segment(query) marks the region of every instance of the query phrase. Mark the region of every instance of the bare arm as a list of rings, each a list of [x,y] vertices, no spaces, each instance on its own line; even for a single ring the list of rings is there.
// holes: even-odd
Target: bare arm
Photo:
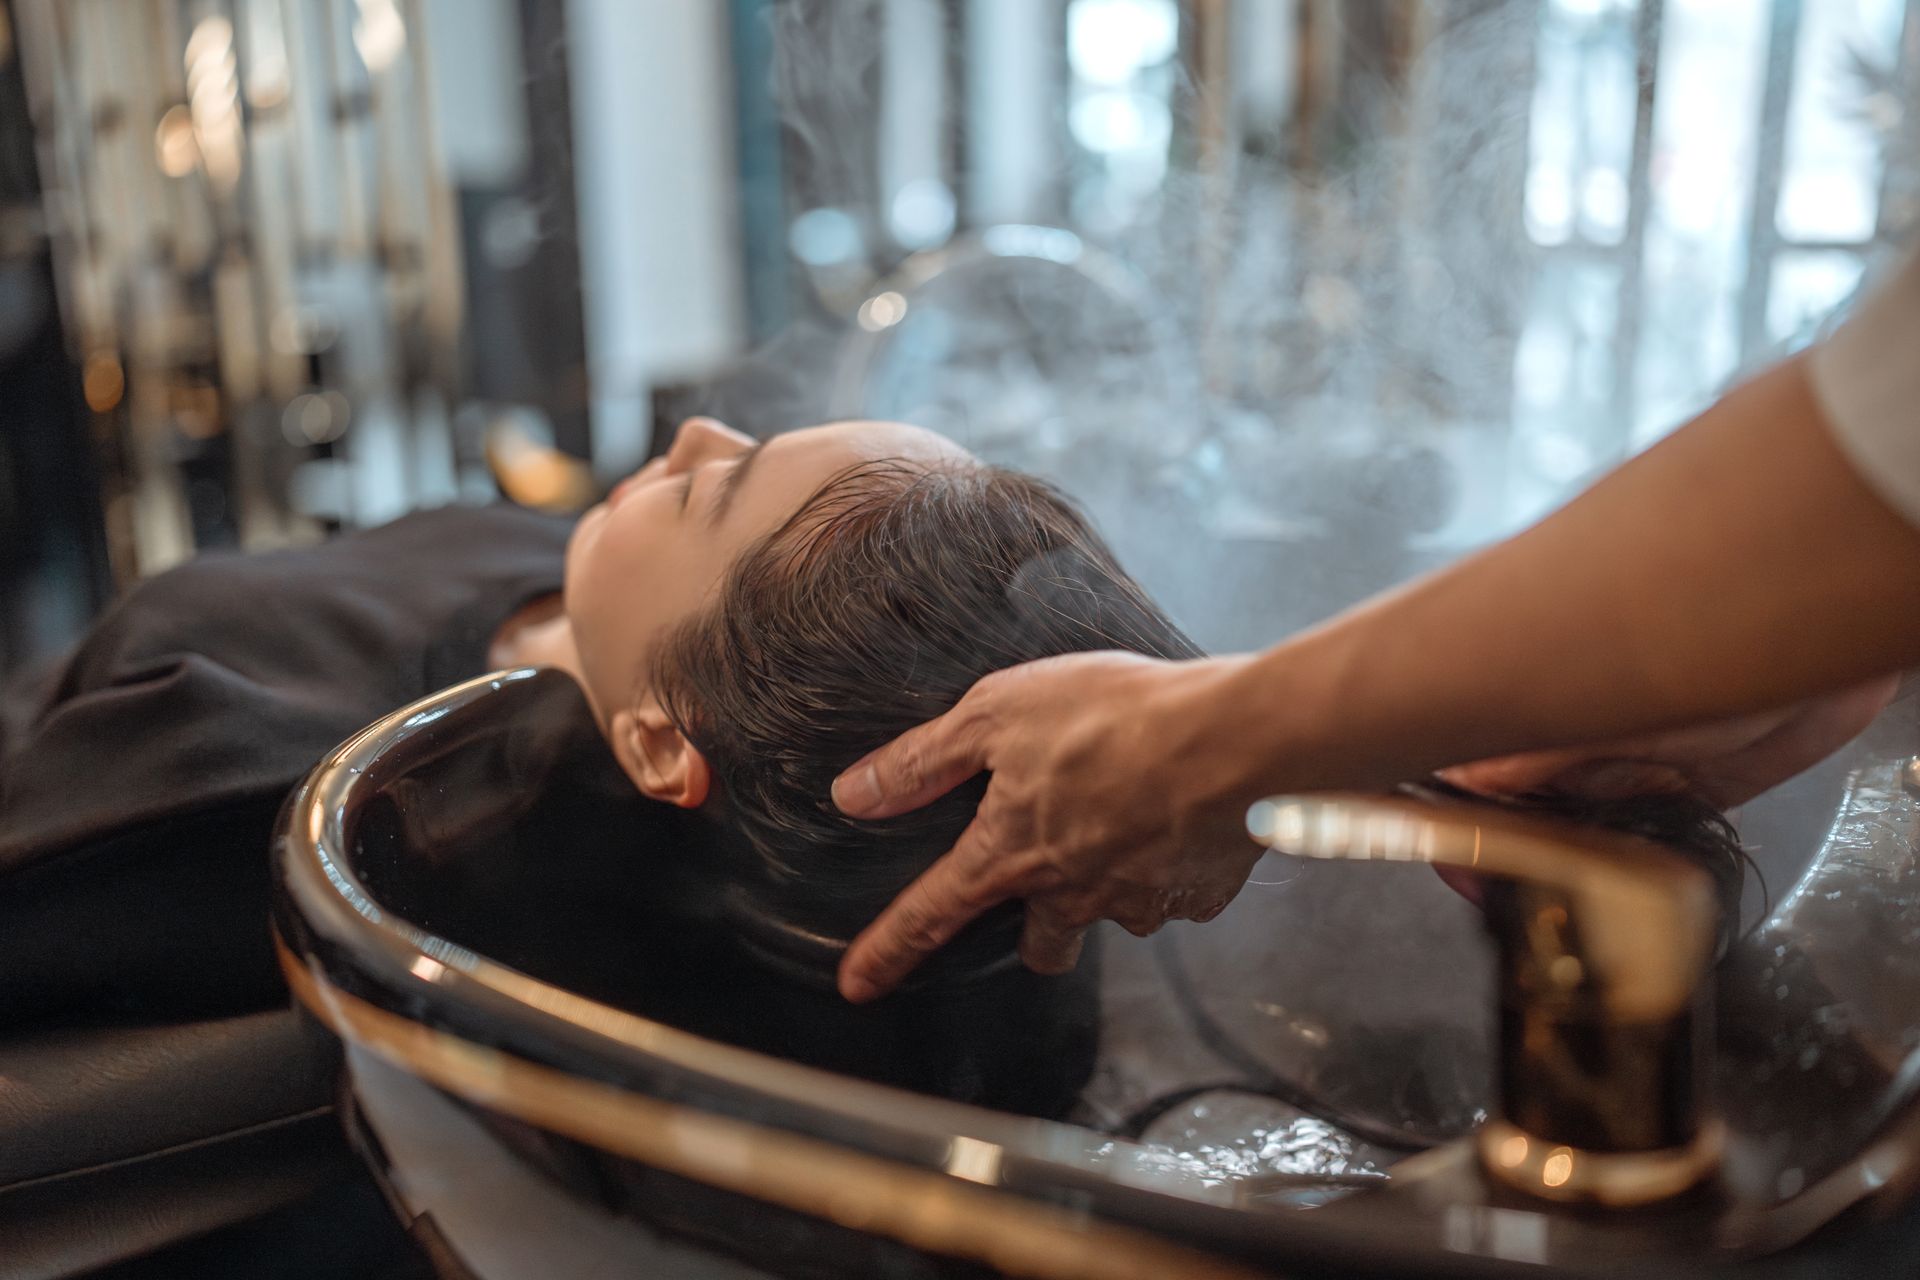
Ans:
[[[1259,721],[1290,720],[1275,695],[1306,702],[1310,722],[1260,733],[1255,776],[1293,776],[1302,785],[1386,781],[1467,759],[1660,731],[1769,708],[1865,681],[1920,660],[1920,533],[1873,493],[1834,444],[1811,392],[1803,359],[1763,373],[1532,529],[1260,655],[1219,693],[1217,716],[1250,707]]]

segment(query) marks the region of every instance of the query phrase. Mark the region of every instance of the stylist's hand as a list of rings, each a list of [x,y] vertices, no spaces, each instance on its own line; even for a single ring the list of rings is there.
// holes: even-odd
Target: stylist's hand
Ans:
[[[977,683],[953,709],[851,766],[834,784],[834,802],[851,817],[877,819],[917,809],[985,770],[993,775],[974,820],[951,850],[903,892],[851,946],[839,970],[840,992],[850,1000],[865,1001],[885,993],[983,911],[1014,898],[1027,902],[1020,956],[1035,971],[1058,974],[1074,967],[1087,927],[1110,918],[1136,934],[1149,934],[1169,919],[1211,920],[1235,897],[1262,851],[1244,832],[1244,807],[1223,790],[1223,767],[1197,745],[1196,701],[1218,670],[1216,661],[1170,663],[1119,653],[1089,653],[1043,660],[989,675]]]
[[[1692,791],[1724,810],[1739,805],[1820,762],[1862,731],[1895,694],[1899,677],[1889,677],[1777,709],[1667,732],[1568,749],[1530,752],[1442,770],[1442,776],[1462,787],[1485,794],[1514,794],[1548,790],[1606,800],[1653,793]]]

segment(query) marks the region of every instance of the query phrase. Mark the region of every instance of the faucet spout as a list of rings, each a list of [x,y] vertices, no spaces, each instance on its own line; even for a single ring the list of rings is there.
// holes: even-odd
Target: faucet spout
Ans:
[[[1470,804],[1446,805],[1359,795],[1270,797],[1249,810],[1248,832],[1277,853],[1327,859],[1429,863],[1471,870],[1488,878],[1487,923],[1498,950],[1500,1075],[1496,1112],[1477,1137],[1482,1165],[1491,1178],[1542,1199],[1623,1206],[1643,1204],[1681,1194],[1705,1180],[1718,1167],[1720,1132],[1708,1099],[1711,1051],[1710,971],[1719,914],[1711,880],[1698,866],[1651,842]]]

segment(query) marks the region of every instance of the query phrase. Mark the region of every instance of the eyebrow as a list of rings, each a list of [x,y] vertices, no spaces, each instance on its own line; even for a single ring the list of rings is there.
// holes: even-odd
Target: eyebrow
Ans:
[[[749,470],[758,459],[765,447],[765,441],[760,441],[740,455],[734,466],[730,468],[716,482],[713,499],[708,516],[709,526],[716,526],[724,521],[732,503]]]

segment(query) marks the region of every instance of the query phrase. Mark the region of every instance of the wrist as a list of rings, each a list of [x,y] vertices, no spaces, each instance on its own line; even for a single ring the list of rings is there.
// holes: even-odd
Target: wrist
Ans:
[[[1370,659],[1361,652],[1366,635],[1349,624],[1309,632],[1265,651],[1209,660],[1193,681],[1189,722],[1208,739],[1194,748],[1195,758],[1206,759],[1214,773],[1217,798],[1244,806],[1265,796],[1283,792],[1386,787],[1425,770],[1428,763],[1385,723],[1377,724],[1364,713],[1376,683],[1362,679],[1363,673],[1385,661],[1386,654]]]
[[[1281,651],[1223,656],[1179,664],[1170,688],[1168,706],[1155,720],[1170,728],[1165,757],[1179,762],[1183,794],[1192,797],[1195,808],[1238,818],[1252,802],[1276,792],[1334,785],[1314,767],[1321,742],[1328,738],[1328,721],[1307,676],[1307,664],[1288,661],[1285,645]]]

